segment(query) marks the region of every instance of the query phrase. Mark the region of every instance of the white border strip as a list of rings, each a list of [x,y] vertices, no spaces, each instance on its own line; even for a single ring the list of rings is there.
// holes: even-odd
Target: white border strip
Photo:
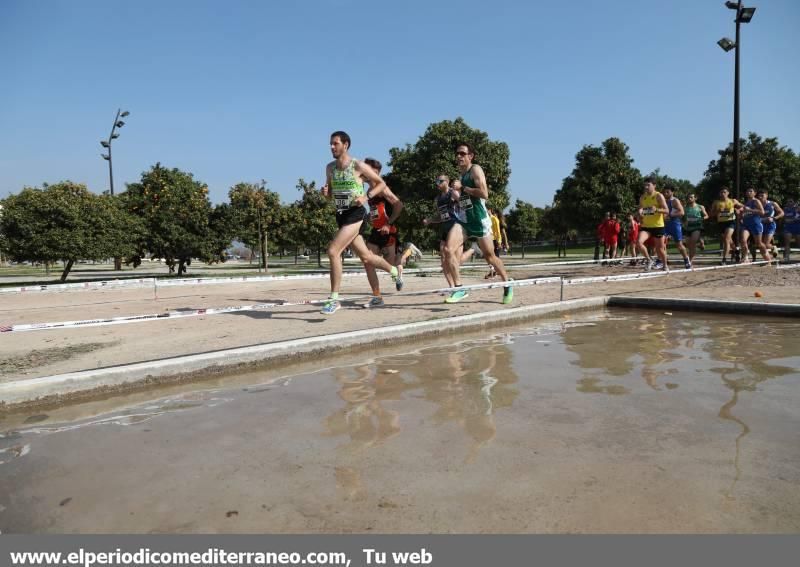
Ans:
[[[188,310],[172,311],[161,313],[125,316],[99,319],[22,324],[6,326],[0,326],[0,333],[33,331],[55,329],[104,326],[160,320],[224,314],[236,312],[266,310],[281,307],[325,304],[329,299],[320,300],[305,300],[298,302],[279,302]],[[552,283],[560,283],[561,278],[556,277],[522,280],[513,280],[506,282],[497,282],[464,286],[457,288],[444,288],[404,293],[402,296],[411,296],[444,293],[459,290],[468,290],[489,289],[501,287],[519,287]],[[370,297],[372,295],[361,295],[352,297],[340,298],[339,301],[347,303]]]

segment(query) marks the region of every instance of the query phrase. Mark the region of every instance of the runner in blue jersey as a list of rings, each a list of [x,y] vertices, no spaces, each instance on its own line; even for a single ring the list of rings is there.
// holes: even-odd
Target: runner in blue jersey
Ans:
[[[777,221],[784,217],[784,210],[775,202],[768,199],[768,194],[767,190],[763,189],[757,191],[756,196],[761,202],[765,212],[762,218],[762,224],[764,227],[764,233],[763,237],[764,243],[767,249],[772,251],[772,256],[777,256],[777,250],[774,240],[774,236],[777,230]]]
[[[741,248],[741,259],[743,263],[750,263],[750,258],[748,252],[748,239],[752,236],[755,246],[760,249],[764,260],[770,262],[771,258],[762,238],[764,230],[761,218],[764,216],[764,209],[761,201],[756,198],[755,189],[751,187],[746,190],[745,197],[746,197],[744,205],[741,209],[742,221],[740,246]]]
[[[687,250],[683,242],[682,221],[685,212],[682,203],[674,195],[674,191],[672,187],[666,186],[663,191],[663,195],[666,201],[668,209],[668,213],[665,217],[665,234],[674,241],[678,250],[682,256],[684,261],[684,267],[689,270],[692,267]]]
[[[785,201],[784,214],[783,239],[784,250],[783,257],[785,262],[790,262],[790,249],[793,239],[796,244],[800,245],[800,207],[793,198],[789,198]]]
[[[433,224],[439,224],[439,248],[443,274],[450,287],[461,287],[462,285],[458,267],[473,254],[472,250],[462,251],[466,233],[462,223],[466,223],[466,215],[460,205],[460,182],[450,186],[450,178],[444,174],[437,176],[435,182],[436,188],[440,192],[434,202],[436,210],[434,217],[422,219],[424,227]],[[461,290],[464,298],[468,296],[467,290]]]

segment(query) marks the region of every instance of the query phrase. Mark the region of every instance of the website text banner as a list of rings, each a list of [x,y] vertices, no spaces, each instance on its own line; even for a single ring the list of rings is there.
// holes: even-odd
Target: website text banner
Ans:
[[[71,566],[94,567],[132,565],[143,567],[201,566],[208,567],[251,566],[335,566],[356,567],[379,566],[490,567],[496,566],[607,565],[616,567],[631,566],[665,566],[710,564],[728,567],[757,565],[761,567],[794,564],[800,555],[800,536],[729,536],[566,536],[500,535],[301,535],[249,536],[241,535],[65,536],[39,536],[1,535],[0,540],[0,566],[44,567]]]

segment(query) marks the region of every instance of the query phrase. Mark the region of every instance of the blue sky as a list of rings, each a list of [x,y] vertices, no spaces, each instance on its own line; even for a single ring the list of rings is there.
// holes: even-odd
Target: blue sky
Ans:
[[[616,135],[629,145],[636,167],[698,182],[710,160],[732,139],[734,52],[725,53],[714,43],[723,36],[734,37],[733,13],[719,0],[611,0],[454,2],[424,1],[187,1],[1,0],[0,15],[0,198],[28,186],[71,179],[99,193],[108,187],[108,170],[98,141],[107,137],[118,106],[132,112],[114,145],[114,174],[117,193],[157,162],[187,171],[209,185],[212,202],[222,202],[233,183],[263,179],[288,202],[297,198],[296,178],[321,181],[329,156],[328,135],[341,128],[353,137],[353,155],[388,160],[388,148],[415,142],[430,122],[461,117],[511,148],[510,196],[542,205],[550,203],[581,147]],[[742,27],[742,131],[778,137],[781,143],[800,151],[799,1],[759,0],[753,22]]]

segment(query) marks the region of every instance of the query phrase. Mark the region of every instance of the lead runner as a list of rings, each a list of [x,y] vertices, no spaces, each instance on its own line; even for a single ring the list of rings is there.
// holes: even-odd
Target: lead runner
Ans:
[[[363,263],[387,271],[395,281],[398,275],[398,270],[383,258],[372,253],[368,248],[360,233],[362,226],[369,218],[369,212],[365,205],[368,200],[381,194],[386,188],[384,181],[372,168],[349,155],[351,140],[348,134],[342,131],[335,131],[330,138],[330,148],[334,160],[326,166],[326,183],[321,192],[335,201],[338,230],[329,244],[327,251],[330,263],[331,294],[321,310],[321,314],[334,314],[340,307],[339,296],[342,274],[342,254],[349,245]],[[369,189],[364,192],[364,183],[369,184]]]

